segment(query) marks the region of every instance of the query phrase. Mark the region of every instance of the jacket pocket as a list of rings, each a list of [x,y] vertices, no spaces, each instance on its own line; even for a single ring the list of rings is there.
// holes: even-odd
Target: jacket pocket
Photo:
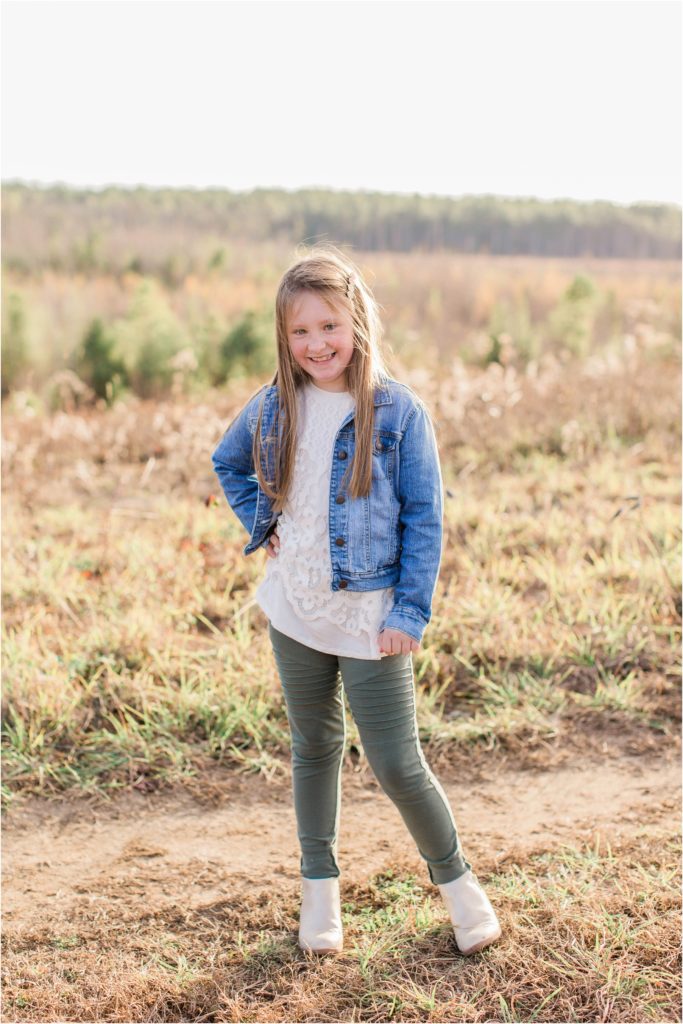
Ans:
[[[373,432],[373,454],[381,455],[395,450],[400,436],[398,433],[384,429],[380,429]]]

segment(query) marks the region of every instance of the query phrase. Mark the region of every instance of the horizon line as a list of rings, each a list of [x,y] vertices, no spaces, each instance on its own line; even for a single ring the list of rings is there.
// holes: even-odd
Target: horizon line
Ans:
[[[109,189],[117,189],[130,191],[142,189],[154,191],[221,191],[246,195],[257,191],[295,193],[311,191],[392,196],[453,200],[473,198],[477,199],[530,200],[541,203],[568,202],[587,205],[594,204],[605,204],[624,207],[639,206],[667,206],[682,210],[681,203],[673,200],[640,199],[627,201],[595,197],[590,199],[566,196],[545,197],[527,193],[467,192],[453,194],[407,190],[383,190],[369,187],[355,188],[326,185],[307,185],[292,187],[277,185],[256,185],[246,188],[236,188],[225,185],[185,185],[153,184],[142,182],[131,184],[112,182],[100,184],[82,184],[61,180],[45,180],[14,177],[0,180],[0,187],[16,185],[46,189],[60,187],[76,191],[103,191]]]

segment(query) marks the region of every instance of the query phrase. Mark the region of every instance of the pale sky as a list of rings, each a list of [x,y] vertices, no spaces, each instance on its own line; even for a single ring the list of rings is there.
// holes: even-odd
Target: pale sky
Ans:
[[[108,184],[250,189],[257,186],[296,188],[313,186],[448,195],[483,194],[681,202],[681,6],[678,2],[602,0],[407,2],[353,0],[170,2],[163,0],[3,1],[2,6],[2,179],[99,187]]]

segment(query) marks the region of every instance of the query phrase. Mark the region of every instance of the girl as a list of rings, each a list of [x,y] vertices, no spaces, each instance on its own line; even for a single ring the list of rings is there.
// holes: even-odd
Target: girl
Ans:
[[[276,297],[277,369],[272,381],[256,393],[229,426],[211,458],[228,502],[250,535],[244,555],[264,547],[269,559],[255,597],[265,615],[285,700],[292,741],[292,779],[302,875],[299,946],[314,953],[338,953],[343,945],[337,854],[342,764],[346,735],[342,683],[370,766],[388,797],[395,803],[447,905],[458,949],[467,956],[497,940],[502,933],[496,914],[464,855],[446,795],[425,760],[417,730],[412,659],[428,622],[441,557],[443,485],[434,431],[426,406],[410,387],[390,377],[379,348],[382,330],[375,301],[357,267],[335,247],[318,245],[283,275]]]

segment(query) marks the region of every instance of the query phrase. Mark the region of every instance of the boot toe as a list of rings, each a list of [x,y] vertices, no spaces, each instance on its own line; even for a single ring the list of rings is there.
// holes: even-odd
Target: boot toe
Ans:
[[[495,919],[470,928],[462,928],[454,929],[457,946],[462,955],[468,956],[480,951],[492,944],[501,938],[502,932],[499,922]]]
[[[342,951],[343,945],[343,936],[336,930],[330,930],[309,937],[299,934],[299,946],[305,951],[322,955],[336,954]]]

